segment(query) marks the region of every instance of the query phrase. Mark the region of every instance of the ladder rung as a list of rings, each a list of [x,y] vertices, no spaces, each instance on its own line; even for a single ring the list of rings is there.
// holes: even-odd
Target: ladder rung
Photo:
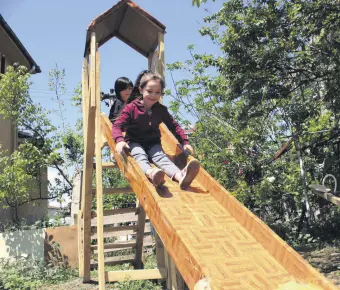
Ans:
[[[123,188],[104,188],[103,190],[103,194],[118,194],[133,193],[133,191],[131,187],[127,187]],[[97,194],[96,193],[96,188],[93,188],[92,191],[93,195]]]
[[[134,262],[134,258],[135,256],[134,254],[132,255],[120,256],[116,257],[112,257],[106,258],[105,262],[104,260],[105,265],[114,265],[119,264],[130,263]],[[96,262],[90,264],[91,269],[99,268],[98,267],[98,263]]]
[[[104,210],[103,213],[104,216],[106,216],[118,214],[133,213],[137,214],[139,213],[139,209],[137,208],[122,208],[120,209]],[[91,214],[91,216],[92,218],[97,216],[97,215],[96,211],[92,211]]]
[[[113,249],[130,248],[135,248],[136,246],[136,241],[134,240],[129,241],[124,243],[110,243],[104,244],[104,249]],[[91,245],[91,250],[98,250],[98,246],[96,245]]]
[[[139,280],[160,279],[166,279],[167,277],[167,271],[164,267],[159,269],[153,269],[131,270],[109,271],[105,271],[105,282],[110,282],[132,280]]]
[[[114,215],[106,216],[103,217],[103,224],[106,225],[122,223],[129,222],[136,222],[138,219],[138,215],[132,212],[133,213],[118,214]],[[93,227],[97,226],[97,217],[96,217],[91,220],[91,226]]]
[[[102,168],[105,169],[111,169],[118,168],[117,164],[112,162],[103,162],[102,164]]]
[[[136,234],[138,227],[135,225],[131,226],[127,226],[111,227],[105,227],[103,230],[104,234],[104,238],[111,237],[115,237],[119,236]],[[92,239],[97,239],[97,233],[96,229],[91,230],[92,233],[91,238]]]
[[[143,248],[147,248],[153,246],[154,244],[154,240],[153,242],[152,236],[148,235],[147,234],[144,238],[143,243]],[[128,249],[131,247],[127,247],[125,248],[108,249],[105,249],[104,247],[104,253],[113,252],[121,251],[122,250]],[[94,250],[94,254],[96,254],[99,252],[96,250]]]
[[[113,169],[118,168],[117,164],[116,164],[112,162],[102,162],[102,169]],[[96,169],[96,162],[93,163],[93,168]]]

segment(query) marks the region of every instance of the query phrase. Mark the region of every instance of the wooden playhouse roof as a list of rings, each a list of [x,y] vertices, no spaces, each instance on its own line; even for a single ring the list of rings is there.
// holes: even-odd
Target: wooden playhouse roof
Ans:
[[[158,33],[160,32],[165,33],[166,27],[160,22],[132,1],[128,0],[122,0],[92,21],[87,30],[85,49],[84,56],[89,52],[91,32],[96,32],[96,39],[99,46],[102,45],[112,38],[116,37],[143,55],[147,57],[149,53],[156,50],[158,43]]]

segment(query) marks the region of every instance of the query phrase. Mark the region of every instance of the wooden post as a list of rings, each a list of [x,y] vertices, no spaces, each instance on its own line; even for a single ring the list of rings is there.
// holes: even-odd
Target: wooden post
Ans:
[[[85,56],[83,61],[82,74],[82,100],[83,120],[84,152],[86,152],[86,141],[87,131],[87,119],[89,107],[89,102],[88,79],[88,56]],[[78,219],[77,223],[78,227],[78,250],[79,272],[79,277],[84,277],[84,232],[83,213],[82,208],[83,210],[83,206],[85,195],[85,191],[82,185],[82,190],[80,198],[81,202],[81,208],[78,212]]]
[[[99,290],[105,290],[105,281],[104,248],[103,223],[103,197],[102,174],[102,144],[101,123],[100,100],[100,56],[98,51],[98,47],[96,45],[96,54],[95,58],[96,62],[95,64],[96,68],[95,88],[96,94],[96,120],[95,124],[96,138],[96,180],[97,214],[97,230],[98,262],[98,272]]]
[[[152,70],[152,68],[153,62],[152,64],[153,57],[155,53],[156,52],[150,52],[148,56],[148,69],[151,70]]]
[[[170,268],[171,278],[171,284],[172,290],[184,290],[184,288],[185,284],[183,279],[176,266],[171,257],[169,257]]]
[[[135,268],[138,269],[142,269],[143,246],[144,232],[145,225],[145,221],[146,215],[144,210],[140,203],[139,205],[138,208],[139,213],[138,214],[138,222],[137,226],[138,228],[136,240],[136,249],[135,264]]]
[[[158,34],[158,56],[156,60],[155,61],[155,72],[159,74],[165,79],[165,67],[164,48],[164,34],[160,32]],[[163,103],[163,99],[161,96],[160,103]],[[151,63],[151,67],[153,66]]]
[[[165,75],[165,65],[164,48],[164,34],[161,32],[159,32],[158,35],[158,61],[159,59],[157,71],[164,79]]]
[[[80,266],[81,266],[80,272],[83,276],[83,282],[90,282],[90,260],[91,252],[90,248],[91,240],[91,215],[92,193],[92,185],[93,165],[94,149],[95,127],[95,71],[96,61],[95,63],[96,41],[96,36],[94,31],[91,36],[91,74],[90,78],[91,88],[91,94],[86,96],[86,89],[85,91],[84,100],[85,106],[88,105],[87,112],[84,122],[86,132],[84,142],[84,158],[83,171],[82,204],[83,225],[82,238],[82,247],[83,261]],[[86,75],[84,72],[84,76],[86,79]]]
[[[83,139],[86,140],[87,132],[87,120],[89,105],[89,81],[88,76],[89,78],[88,71],[88,57],[86,56],[83,61],[82,78],[82,100],[83,120]],[[86,145],[85,143],[84,146]]]
[[[82,215],[83,215],[81,210],[79,210],[78,215],[77,221],[78,237],[78,260],[79,266],[78,264],[79,272],[79,277],[84,277],[84,267],[83,262],[84,262],[83,243],[84,243],[83,236],[84,227],[83,223],[83,219]]]

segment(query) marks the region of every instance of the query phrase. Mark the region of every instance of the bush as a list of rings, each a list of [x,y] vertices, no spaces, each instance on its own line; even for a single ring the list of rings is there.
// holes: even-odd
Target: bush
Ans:
[[[65,269],[57,267],[53,267],[49,265],[44,265],[44,263],[31,260],[23,258],[21,258],[14,261],[10,261],[6,259],[0,259],[0,289],[13,290],[26,290],[37,289],[43,285],[52,284],[56,284],[67,280],[78,275],[74,270],[69,269]]]

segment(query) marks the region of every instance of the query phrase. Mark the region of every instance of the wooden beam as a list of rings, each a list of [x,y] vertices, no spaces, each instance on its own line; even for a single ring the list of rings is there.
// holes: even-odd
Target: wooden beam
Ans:
[[[102,168],[105,169],[111,169],[118,168],[117,164],[116,164],[112,162],[103,162],[102,164]]]
[[[114,265],[128,263],[132,263],[134,260],[134,255],[125,255],[127,256],[122,256],[112,257],[106,258],[104,262],[105,262],[105,265]],[[90,264],[91,269],[97,269],[98,267],[98,262],[94,262]]]
[[[166,270],[167,272],[167,277],[166,281],[167,289],[171,289],[171,276],[169,270],[168,259],[168,255],[163,243],[160,238],[157,232],[155,233],[156,251],[157,268],[161,269],[161,268]]]
[[[108,282],[122,281],[131,280],[139,280],[160,279],[166,279],[166,275],[167,275],[166,269],[160,268],[162,269],[153,269],[137,270],[115,271],[111,271],[105,272],[105,281]]]
[[[165,67],[164,48],[164,34],[161,32],[159,32],[158,35],[158,57],[156,61],[155,71],[161,75],[164,80],[165,78]],[[160,102],[161,103],[163,103],[163,97],[161,97]]]
[[[139,210],[140,209],[134,208],[119,208],[121,209],[104,210],[103,213],[104,216],[107,216],[119,214],[133,213],[138,214]],[[97,216],[97,213],[94,211],[93,210],[91,214],[92,218],[93,218]]]
[[[122,236],[135,234],[137,230],[137,226],[121,226],[117,227],[110,227],[104,228],[104,238]],[[97,235],[94,231],[91,237],[93,239],[97,239]]]
[[[340,206],[340,198],[328,192],[319,192],[315,191],[317,195],[329,201],[338,206]]]
[[[92,32],[91,35],[90,54],[90,77],[91,75],[90,82],[90,99],[91,99],[90,103],[91,107],[95,107],[96,105],[96,95],[97,91],[96,86],[96,51],[97,49],[96,36],[95,32]]]
[[[132,213],[118,214],[114,215],[106,216],[103,217],[103,224],[106,225],[114,224],[118,223],[135,222],[138,220],[138,216],[133,212]],[[97,225],[97,217],[96,217],[91,220],[91,226],[93,227]]]
[[[103,190],[103,194],[118,194],[133,193],[133,191],[131,187],[127,187],[123,188],[104,188]],[[94,188],[92,192],[94,193],[92,194],[96,194],[96,189]]]
[[[102,162],[102,169],[113,169],[118,168],[118,166],[112,162]],[[96,168],[96,164],[94,161],[93,166],[94,170]]]
[[[152,70],[152,63],[153,57],[155,53],[156,52],[150,52],[148,56],[148,69],[151,70]]]
[[[137,230],[137,226],[135,225],[131,226],[127,226],[111,227],[105,227],[104,230],[104,238],[113,237],[123,236],[136,234]],[[144,232],[146,233],[150,233],[151,231],[150,225],[148,222],[145,226],[145,228]],[[92,241],[93,240],[97,239],[97,235],[95,231],[93,229],[93,232],[91,236]]]
[[[171,280],[171,284],[172,290],[184,290],[185,288],[185,283],[175,264],[171,258],[170,256],[169,259],[170,266]]]
[[[150,247],[154,245],[153,239],[151,235],[149,235],[144,237],[143,246],[144,248]],[[132,249],[130,248],[132,247],[128,246],[124,248],[112,248],[108,247],[107,249],[106,245],[111,245],[109,244],[104,244],[104,253],[113,252],[115,252],[127,249]],[[131,240],[128,242],[136,242],[136,240]],[[97,252],[97,250],[94,250],[95,255]]]
[[[83,223],[82,212],[83,211],[79,210],[77,221],[77,225],[78,243],[78,254],[79,272],[79,277],[84,277],[84,268],[83,261],[84,257],[83,248],[83,236],[82,238],[83,230]]]
[[[97,223],[97,228],[98,260],[98,274],[99,290],[105,290],[105,278],[104,255],[104,244],[103,229],[104,225],[103,216],[103,198],[102,175],[102,141],[103,137],[101,132],[101,128],[100,93],[100,55],[98,51],[98,47],[96,47],[96,54],[95,58],[96,62],[96,77],[95,86],[96,90],[95,94],[96,104],[96,121],[95,125],[96,137],[96,184],[96,189]]]
[[[112,243],[104,244],[104,249],[114,249],[131,248],[136,248],[136,241],[127,241],[129,242],[121,243]],[[96,250],[98,249],[98,245],[91,245],[91,250]]]
[[[89,107],[89,81],[88,76],[89,78],[88,69],[88,57],[86,56],[83,61],[82,76],[82,96],[83,124],[83,136],[84,140],[86,140],[87,132],[87,117],[89,113],[88,111]]]
[[[164,48],[164,34],[160,32],[158,34],[158,58],[160,67],[158,68],[158,72],[164,79],[165,75],[165,65]]]
[[[87,112],[84,116],[85,118],[84,123],[87,124],[86,128],[86,132],[84,140],[84,159],[83,168],[82,191],[81,209],[83,217],[83,225],[81,237],[82,241],[81,245],[82,247],[81,252],[83,256],[83,261],[80,266],[81,266],[80,272],[83,276],[83,282],[90,282],[90,257],[91,253],[90,249],[91,239],[91,220],[92,190],[93,164],[94,151],[95,147],[94,145],[95,133],[95,106],[91,106],[91,97],[85,87],[85,93],[83,96],[83,100],[84,104],[87,104]],[[94,42],[94,48],[95,46],[95,33],[91,37],[91,42]],[[90,81],[96,76],[92,74],[93,70],[91,69]],[[96,65],[95,63],[91,63],[91,68]],[[91,49],[93,46],[91,43]],[[85,76],[86,78],[86,74],[84,71]]]
[[[137,225],[138,227],[136,241],[136,250],[135,263],[135,267],[138,269],[142,269],[143,246],[144,231],[145,225],[146,215],[144,210],[142,206],[139,204],[138,210],[139,209],[138,221]]]

